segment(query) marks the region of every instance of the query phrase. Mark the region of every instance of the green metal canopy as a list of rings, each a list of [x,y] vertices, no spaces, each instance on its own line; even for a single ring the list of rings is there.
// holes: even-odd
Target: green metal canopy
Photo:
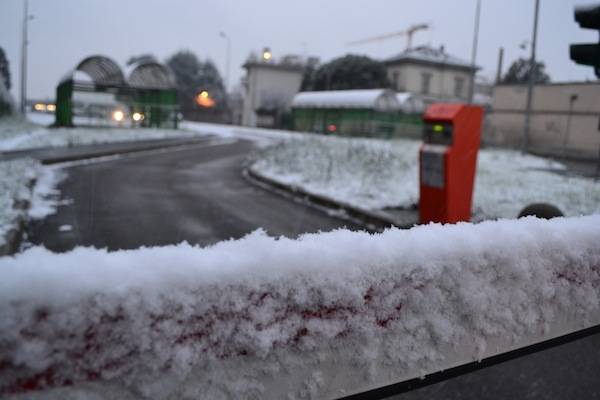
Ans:
[[[177,94],[171,72],[166,66],[151,58],[145,58],[130,66],[126,75],[118,64],[106,56],[96,55],[85,58],[69,73],[62,79],[57,87],[55,126],[91,125],[104,125],[134,127],[167,127],[176,128],[178,121],[178,111]]]

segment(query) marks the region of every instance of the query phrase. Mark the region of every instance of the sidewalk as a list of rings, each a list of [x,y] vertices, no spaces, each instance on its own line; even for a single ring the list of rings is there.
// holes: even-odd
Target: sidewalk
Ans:
[[[207,136],[206,137],[189,139],[189,138],[148,140],[144,141],[111,143],[90,145],[84,145],[69,147],[49,147],[27,150],[21,150],[5,152],[0,152],[0,161],[5,161],[19,158],[28,157],[36,159],[40,161],[44,164],[53,164],[62,162],[83,160],[84,159],[108,156],[127,153],[131,153],[172,147],[204,143],[215,137]]]

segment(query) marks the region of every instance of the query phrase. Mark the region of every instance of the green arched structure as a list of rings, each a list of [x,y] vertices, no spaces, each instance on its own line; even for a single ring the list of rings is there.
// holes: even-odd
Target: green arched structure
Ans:
[[[177,94],[172,76],[168,68],[151,58],[147,57],[128,67],[128,73],[125,74],[118,64],[109,58],[101,55],[86,57],[75,68],[61,80],[56,90],[55,126],[74,126],[74,117],[81,116],[84,120],[80,125],[93,120],[115,124],[111,119],[112,113],[118,110],[124,114],[124,119],[116,125],[138,127],[165,127],[176,128],[178,121],[178,111]],[[81,99],[91,99],[88,103]]]

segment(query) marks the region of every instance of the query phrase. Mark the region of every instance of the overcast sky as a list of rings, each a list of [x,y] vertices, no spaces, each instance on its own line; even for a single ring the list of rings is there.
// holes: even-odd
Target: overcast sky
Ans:
[[[242,64],[251,51],[259,52],[264,46],[270,46],[275,57],[290,53],[314,55],[325,61],[350,52],[383,59],[404,50],[405,39],[399,38],[353,47],[345,45],[350,41],[402,30],[415,23],[431,23],[433,29],[415,34],[414,44],[444,45],[447,52],[470,61],[476,0],[257,0],[30,0],[30,10],[35,18],[30,22],[29,75],[28,97],[53,97],[57,81],[82,59],[90,54],[104,54],[123,65],[129,56],[142,53],[154,53],[161,61],[179,49],[189,49],[202,58],[211,58],[224,75],[226,44],[219,34],[222,30],[230,36],[232,45],[231,86],[237,83],[243,74]],[[485,75],[491,78],[495,76],[499,46],[505,48],[504,71],[512,60],[529,54],[518,46],[531,38],[534,0],[482,0],[481,27],[477,60]],[[546,63],[548,72],[554,81],[594,79],[592,69],[575,65],[569,60],[568,47],[569,43],[598,41],[597,33],[580,29],[573,19],[573,6],[583,2],[575,0],[541,0],[538,57]],[[13,79],[13,94],[18,94],[20,48],[23,0],[0,0],[0,45],[7,52]]]

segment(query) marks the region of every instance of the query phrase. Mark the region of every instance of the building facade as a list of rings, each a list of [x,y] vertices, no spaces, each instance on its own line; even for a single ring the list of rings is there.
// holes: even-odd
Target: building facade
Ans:
[[[384,60],[388,77],[393,89],[399,92],[407,92],[417,94],[428,104],[435,102],[465,102],[469,100],[470,85],[477,68],[472,66],[469,62],[446,53],[443,46],[438,49],[426,46],[419,46],[405,51],[396,56]]]
[[[242,125],[254,127],[272,127],[279,126],[283,115],[289,112],[293,97],[300,91],[305,65],[296,59],[284,59],[280,62],[276,62],[269,57],[269,59],[255,60],[249,59],[243,66],[246,70],[246,75],[244,79],[244,87],[242,113]]]

